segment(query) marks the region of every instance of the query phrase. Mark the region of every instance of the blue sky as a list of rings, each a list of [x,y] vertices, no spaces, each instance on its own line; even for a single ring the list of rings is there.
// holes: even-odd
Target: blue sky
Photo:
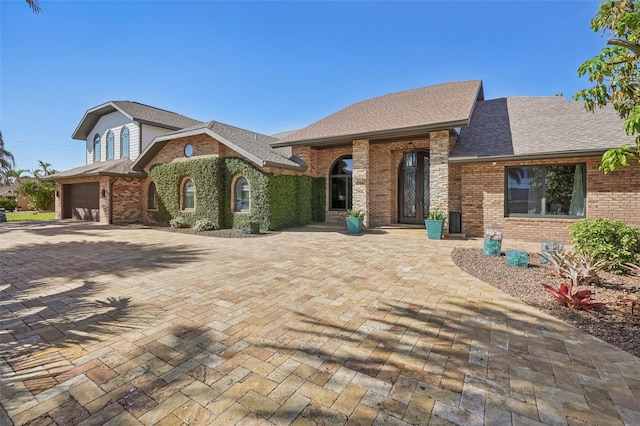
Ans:
[[[34,16],[23,0],[0,0],[0,125],[6,148],[16,156],[16,168],[35,169],[39,159],[51,163],[58,171],[85,165],[84,144],[70,137],[86,110],[109,100],[131,100],[177,112],[199,120],[215,120],[267,134],[303,127],[352,103],[388,93],[450,81],[483,79],[486,99],[518,95],[542,96],[563,93],[567,98],[589,84],[577,76],[577,66],[600,51],[605,41],[588,26],[599,5],[598,1],[511,1],[329,2],[107,1],[40,1],[43,13]]]

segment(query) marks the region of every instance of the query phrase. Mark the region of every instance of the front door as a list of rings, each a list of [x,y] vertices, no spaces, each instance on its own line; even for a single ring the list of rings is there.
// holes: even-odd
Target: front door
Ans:
[[[404,154],[404,158],[399,167],[399,203],[398,210],[400,223],[415,224],[422,224],[428,216],[430,204],[430,192],[429,177],[430,163],[428,152],[424,151],[412,151]]]

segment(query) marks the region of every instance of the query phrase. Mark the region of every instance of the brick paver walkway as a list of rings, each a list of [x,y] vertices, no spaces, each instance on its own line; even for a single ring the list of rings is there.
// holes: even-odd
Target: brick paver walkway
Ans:
[[[335,232],[286,232],[263,238],[241,239],[206,238],[147,229],[122,228],[80,223],[0,225],[1,266],[0,289],[0,403],[0,424],[165,425],[188,424],[333,424],[464,424],[595,424],[599,425],[640,424],[640,360],[529,307],[463,273],[452,264],[449,255],[453,247],[479,242],[430,241],[421,233],[351,236]]]

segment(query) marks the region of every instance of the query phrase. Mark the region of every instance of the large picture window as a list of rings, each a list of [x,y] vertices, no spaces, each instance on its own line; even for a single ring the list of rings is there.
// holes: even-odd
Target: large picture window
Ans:
[[[106,145],[107,143],[106,152],[106,159],[109,160],[114,159],[115,151],[115,146],[114,133],[110,130],[109,130],[106,137]]]
[[[99,134],[95,134],[93,141],[93,161],[95,162],[99,162],[101,157],[101,152],[100,154],[101,148],[101,139]]]
[[[580,164],[560,165],[550,165],[509,167],[505,167],[505,216],[520,216],[585,217],[586,186],[585,163]]]
[[[183,201],[182,210],[193,210],[195,206],[195,187],[193,182],[191,179],[187,179],[184,183],[183,190]]]
[[[352,156],[343,156],[336,161],[332,167],[330,173],[330,209],[340,210],[352,208],[352,179],[353,163]]]

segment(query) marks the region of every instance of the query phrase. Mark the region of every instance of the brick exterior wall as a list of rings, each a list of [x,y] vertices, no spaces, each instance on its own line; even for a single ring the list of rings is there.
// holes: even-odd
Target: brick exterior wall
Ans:
[[[142,197],[143,192],[142,188],[143,184],[143,180],[139,178],[118,178],[113,182],[111,195],[112,199],[112,223],[128,223],[144,221],[143,211],[146,207],[146,197]]]
[[[533,218],[523,217],[504,217],[504,167],[509,166],[524,166],[529,165],[586,163],[586,217],[591,218],[604,217],[623,221],[632,226],[640,226],[640,166],[636,162],[630,167],[615,173],[604,174],[598,170],[601,157],[583,157],[545,161],[518,161],[500,162],[495,165],[484,163],[453,165],[454,174],[460,174],[461,178],[460,194],[453,193],[453,198],[460,196],[462,203],[462,231],[470,236],[482,237],[485,228],[492,227],[501,228],[504,232],[504,238],[528,241],[538,241],[544,239],[552,239],[570,243],[568,225],[580,219]]]

